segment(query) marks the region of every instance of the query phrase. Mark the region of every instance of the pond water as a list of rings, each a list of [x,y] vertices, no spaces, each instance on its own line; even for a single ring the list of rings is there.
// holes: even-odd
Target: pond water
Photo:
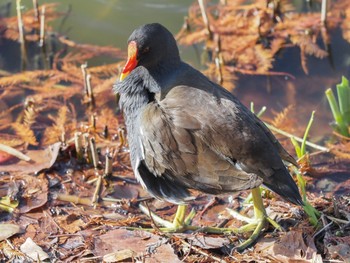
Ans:
[[[190,0],[179,0],[175,1],[165,0],[149,0],[145,1],[129,0],[63,0],[59,1],[55,0],[48,0],[42,1],[38,0],[39,4],[50,3],[59,3],[57,10],[64,12],[70,11],[62,26],[62,18],[50,23],[54,29],[61,28],[61,32],[70,38],[80,43],[86,43],[104,46],[108,45],[126,49],[126,42],[131,32],[136,28],[143,24],[155,22],[159,22],[168,28],[174,35],[180,30],[184,21],[184,17],[188,12],[188,7],[194,2]],[[198,64],[192,48],[182,48],[181,51],[183,56]],[[32,0],[22,0],[23,11],[32,9]],[[15,5],[15,1],[12,1],[12,15],[16,14]],[[98,60],[99,64],[103,61]]]

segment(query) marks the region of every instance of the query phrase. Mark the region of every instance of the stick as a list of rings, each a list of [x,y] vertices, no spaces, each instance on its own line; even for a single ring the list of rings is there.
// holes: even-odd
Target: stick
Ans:
[[[321,11],[321,21],[323,25],[326,25],[327,13],[327,0],[322,0]]]
[[[266,123],[265,124],[269,129],[285,136],[289,138],[293,138],[297,141],[302,143],[303,141],[303,139],[299,137],[297,137],[291,134],[277,128],[273,126]],[[308,145],[308,146],[321,151],[328,152],[330,151],[330,149],[316,144],[312,143],[308,141],[307,140],[305,144]]]
[[[213,38],[212,37],[212,33],[210,29],[210,26],[208,17],[206,11],[205,3],[204,1],[206,0],[198,0],[199,5],[201,12],[204,24],[205,24],[207,32],[209,39]]]
[[[29,156],[25,155],[19,151],[11,147],[0,143],[0,150],[12,155],[22,160],[27,161],[27,162],[31,160],[31,158]]]
[[[25,70],[27,63],[27,55],[26,44],[24,34],[24,27],[22,18],[21,7],[21,0],[16,0],[17,19],[18,23],[19,36],[19,40],[21,47],[21,61],[22,65],[21,66],[22,70]]]

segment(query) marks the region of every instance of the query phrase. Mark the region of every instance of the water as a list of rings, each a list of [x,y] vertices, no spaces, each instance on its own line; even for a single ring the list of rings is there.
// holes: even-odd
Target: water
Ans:
[[[111,46],[118,47],[125,50],[127,39],[133,30],[143,24],[157,22],[162,24],[175,34],[181,29],[184,19],[188,12],[188,7],[194,2],[190,0],[179,0],[175,1],[163,0],[150,0],[144,1],[130,0],[126,1],[118,0],[63,0],[59,1],[55,0],[50,0],[42,1],[38,0],[39,4],[50,3],[59,3],[58,7],[58,11],[66,12],[71,10],[62,27],[62,18],[50,23],[55,31],[61,27],[61,33],[80,43],[86,43],[104,46]],[[184,56],[192,60],[195,58],[193,49],[189,48],[182,48],[182,52]],[[23,11],[32,9],[32,0],[22,0]],[[12,1],[12,15],[16,14],[15,5],[15,1]]]

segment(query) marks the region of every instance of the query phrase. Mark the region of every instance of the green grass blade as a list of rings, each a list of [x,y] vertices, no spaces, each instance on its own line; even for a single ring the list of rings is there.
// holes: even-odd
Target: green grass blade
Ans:
[[[302,156],[301,153],[301,148],[299,144],[294,137],[291,137],[291,141],[294,147],[296,154],[299,160]]]
[[[255,114],[254,103],[255,102],[250,102],[250,111]]]
[[[309,221],[313,226],[317,226],[318,222],[318,218],[320,217],[320,212],[311,205],[308,201],[304,201],[304,203],[305,205],[303,206],[304,210],[308,216],[309,217]]]
[[[265,107],[267,106],[263,106],[257,114],[255,114],[255,111],[254,106],[254,102],[251,102],[250,105],[250,109],[252,113],[253,113],[258,117],[260,118],[265,112],[267,108]]]
[[[345,123],[341,114],[337,103],[333,92],[330,88],[328,89],[327,89],[325,93],[327,97],[328,101],[330,105],[333,116],[339,128],[340,133],[345,136],[349,137],[348,129],[346,124]]]
[[[265,107],[267,106],[263,106],[259,112],[257,113],[257,117],[259,117],[260,118],[265,112],[267,108]]]
[[[342,113],[343,119],[346,123],[346,125],[349,125],[350,123],[350,89],[348,80],[343,75],[342,80],[342,82],[341,83],[336,85],[340,111],[341,115]]]
[[[312,123],[313,123],[315,111],[312,111],[312,113],[306,129],[304,135],[300,150],[301,156],[304,156],[306,153],[306,141],[308,140],[306,140],[310,130]]]

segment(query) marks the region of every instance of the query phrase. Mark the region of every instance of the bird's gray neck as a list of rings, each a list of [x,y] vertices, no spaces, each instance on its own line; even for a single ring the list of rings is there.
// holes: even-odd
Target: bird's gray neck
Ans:
[[[140,131],[139,119],[143,109],[147,104],[154,100],[154,94],[160,91],[160,87],[152,77],[151,77],[146,69],[142,67],[137,67],[122,81],[116,83],[113,88],[114,92],[119,93],[120,97],[119,102],[119,106],[123,112],[128,134],[128,139],[131,155],[131,162],[134,169],[136,161],[141,159],[141,151],[139,143]]]

